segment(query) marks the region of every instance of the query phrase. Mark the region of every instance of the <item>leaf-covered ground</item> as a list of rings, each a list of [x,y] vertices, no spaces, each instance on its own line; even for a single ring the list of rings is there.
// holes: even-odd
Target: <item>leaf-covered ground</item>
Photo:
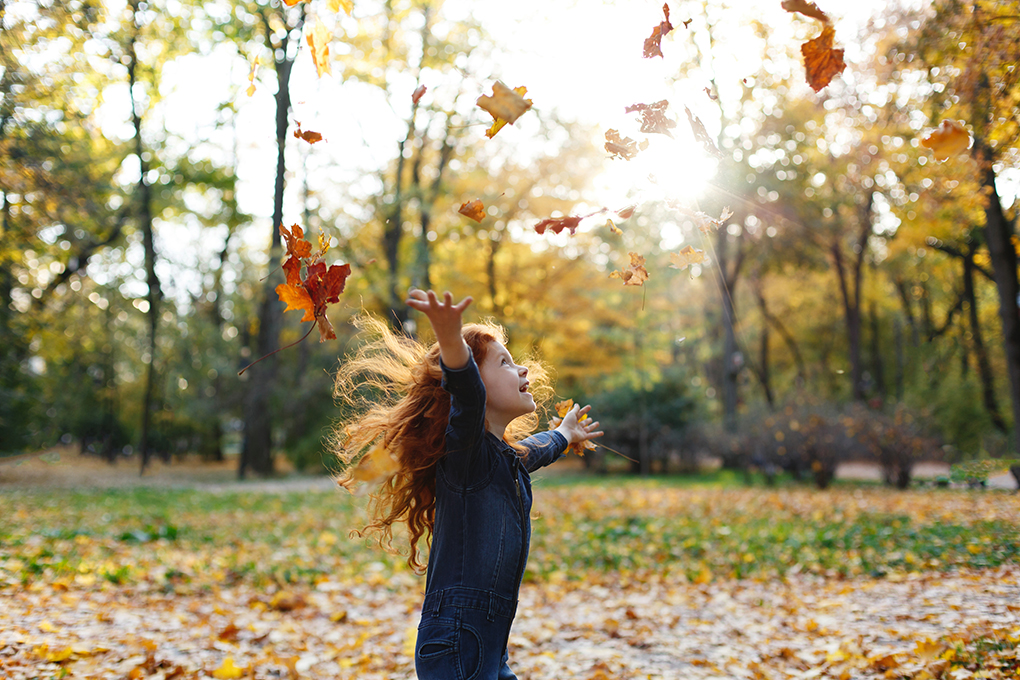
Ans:
[[[702,678],[1012,678],[1020,675],[1020,494],[951,490],[898,492],[877,487],[843,487],[824,492],[799,488],[765,489],[687,487],[640,481],[565,484],[548,479],[536,483],[535,537],[511,646],[512,664],[521,678]],[[363,518],[362,501],[318,485],[297,492],[250,485],[210,489],[131,488],[93,491],[0,489],[0,678],[100,677],[413,678],[412,650],[423,581],[368,541],[347,538]]]

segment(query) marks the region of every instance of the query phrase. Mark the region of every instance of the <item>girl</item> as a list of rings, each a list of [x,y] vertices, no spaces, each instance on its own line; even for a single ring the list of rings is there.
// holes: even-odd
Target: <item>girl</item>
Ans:
[[[456,304],[448,291],[441,303],[433,291],[411,290],[407,305],[426,314],[438,340],[430,349],[390,333],[381,321],[361,319],[358,323],[381,337],[363,348],[341,368],[334,395],[352,412],[337,429],[333,447],[343,465],[338,481],[349,487],[355,466],[368,455],[393,457],[397,466],[374,498],[374,520],[366,529],[379,532],[381,543],[392,550],[394,524],[407,522],[410,542],[409,564],[420,573],[418,543],[423,536],[430,545],[424,600],[415,653],[418,680],[506,680],[517,678],[508,666],[507,644],[530,543],[531,472],[560,459],[569,445],[603,435],[596,422],[581,419],[591,407],[574,408],[556,429],[521,439],[522,434],[537,424],[535,395],[550,396],[541,367],[516,364],[507,349],[502,328],[486,324],[462,325],[462,313],[473,300],[469,297]]]

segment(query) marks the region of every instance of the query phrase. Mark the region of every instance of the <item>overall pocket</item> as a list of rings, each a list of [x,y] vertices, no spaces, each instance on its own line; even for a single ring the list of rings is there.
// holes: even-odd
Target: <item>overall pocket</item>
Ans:
[[[427,617],[419,624],[415,653],[415,667],[418,680],[472,680],[477,677],[481,666],[482,656],[481,637],[472,626],[463,624],[459,618],[434,617]]]

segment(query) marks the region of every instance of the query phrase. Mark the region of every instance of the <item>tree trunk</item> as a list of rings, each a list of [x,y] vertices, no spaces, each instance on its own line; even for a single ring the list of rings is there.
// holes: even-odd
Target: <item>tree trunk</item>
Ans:
[[[881,348],[880,324],[876,307],[873,301],[870,306],[871,344],[871,354],[876,392],[884,398],[886,394],[885,374],[884,363]]]
[[[726,431],[735,432],[737,428],[737,383],[740,370],[744,361],[738,351],[735,335],[735,309],[733,299],[734,289],[742,259],[742,252],[738,249],[737,257],[731,272],[728,260],[728,232],[723,228],[718,231],[716,253],[718,261],[717,279],[723,311],[722,315],[723,331],[722,383],[723,420]]]
[[[154,244],[151,188],[147,178],[149,167],[142,139],[142,121],[138,103],[135,99],[135,86],[138,82],[137,77],[138,61],[136,49],[140,28],[138,20],[139,0],[131,0],[133,31],[128,51],[128,65],[129,92],[134,132],[134,149],[140,165],[140,176],[138,184],[138,219],[143,238],[147,286],[148,353],[142,411],[142,419],[140,439],[140,471],[143,475],[151,455],[149,447],[150,431],[152,424],[152,406],[154,398],[157,335],[161,294],[159,281],[155,272],[155,262],[156,256]]]
[[[989,251],[1000,301],[1000,315],[1003,332],[1003,343],[1007,361],[1011,400],[1013,408],[1013,446],[1020,452],[1020,308],[1017,301],[1020,290],[1017,273],[1017,255],[1012,240],[1014,228],[1005,216],[995,182],[995,174],[992,164],[992,153],[983,140],[975,138],[973,153],[981,169],[982,181],[987,197],[985,209],[985,241]]]
[[[763,318],[759,350],[759,368],[757,372],[762,387],[770,410],[775,407],[775,399],[771,384],[769,345],[770,336],[769,331],[769,313],[760,280],[755,277],[752,281],[754,292]]]
[[[999,411],[994,386],[994,378],[979,321],[978,304],[975,291],[974,280],[974,259],[976,244],[971,243],[967,256],[964,260],[964,293],[969,305],[969,318],[978,370],[982,385],[982,393],[984,404],[994,426],[1003,433],[1007,433],[1008,429]]]
[[[270,273],[266,280],[259,315],[256,356],[262,357],[277,349],[282,322],[281,304],[275,295],[275,288],[280,283],[279,266],[282,254],[280,228],[282,224],[286,166],[286,142],[291,104],[289,82],[294,59],[288,52],[289,33],[285,32],[279,45],[273,45],[268,17],[263,10],[262,16],[268,47],[278,55],[274,62],[279,86],[275,96],[277,153],[276,176],[274,190],[274,206],[268,269]],[[271,396],[276,375],[276,362],[266,361],[251,367],[247,372],[249,385],[245,396],[243,445],[239,463],[238,476],[244,478],[249,468],[257,474],[264,476],[274,473],[272,450],[272,415]],[[303,24],[303,12],[298,28]]]

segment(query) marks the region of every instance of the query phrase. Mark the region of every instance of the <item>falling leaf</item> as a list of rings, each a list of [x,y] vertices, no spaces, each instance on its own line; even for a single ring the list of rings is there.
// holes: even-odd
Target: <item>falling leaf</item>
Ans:
[[[574,406],[574,401],[571,399],[555,403],[555,408],[557,416],[550,419],[550,424],[552,429],[558,428],[562,421]],[[590,440],[584,440],[586,441],[573,443],[568,446],[566,453],[573,453],[583,458],[585,450],[595,450],[596,446],[594,442]],[[589,420],[588,413],[578,419],[579,424]]]
[[[477,222],[481,222],[485,218],[486,214],[482,201],[478,199],[463,203],[462,203],[458,211],[461,214]]]
[[[699,264],[705,260],[705,256],[704,251],[694,248],[689,245],[682,249],[677,253],[670,253],[671,267],[680,270],[682,270],[694,264]]]
[[[708,234],[711,230],[721,228],[732,216],[734,212],[728,207],[724,207],[723,211],[718,219],[712,217],[700,211],[695,212],[690,210],[676,202],[670,202],[669,205],[677,211],[694,220],[701,231]]]
[[[492,115],[494,120],[492,127],[486,133],[487,138],[492,138],[505,124],[512,124],[525,112],[532,107],[532,100],[523,98],[528,88],[521,86],[511,90],[498,80],[493,85],[493,92],[491,96],[482,94],[477,101],[477,105]]]
[[[631,262],[629,267],[623,270],[614,270],[608,277],[622,279],[625,285],[641,286],[649,277],[648,273],[644,266],[645,258],[634,252],[629,253]]]
[[[693,133],[697,141],[701,143],[705,150],[710,154],[718,158],[722,158],[722,154],[715,144],[705,127],[698,117],[693,114],[688,107],[685,106],[686,113]]]
[[[245,670],[235,665],[232,657],[227,656],[223,661],[221,666],[212,672],[213,677],[219,680],[237,680],[243,677]]]
[[[570,216],[559,218],[547,218],[542,220],[535,225],[535,229],[538,234],[544,234],[547,229],[557,234],[565,229],[569,229],[571,235],[575,234],[580,222],[584,217],[579,216]]]
[[[314,304],[308,292],[303,285],[297,285],[284,283],[277,286],[275,290],[279,299],[287,305],[284,311],[304,309],[305,313],[300,322],[310,321],[314,320]]]
[[[662,100],[649,105],[641,103],[636,104],[626,107],[625,112],[630,113],[635,111],[640,112],[642,117],[640,131],[644,133],[658,133],[673,137],[669,129],[676,127],[676,122],[666,117],[665,112],[668,107],[668,100]]]
[[[611,219],[607,220],[607,225],[612,233],[616,235],[622,235],[623,233],[621,229],[619,229]]]
[[[825,23],[829,23],[829,19],[826,14],[819,9],[816,4],[807,0],[783,0],[781,4],[782,8],[788,12],[794,13],[798,12],[806,16],[817,19]]]
[[[288,256],[294,258],[303,258],[311,256],[311,244],[304,237],[303,229],[299,225],[295,224],[288,230],[284,225],[280,225],[280,233],[286,244],[286,248]]]
[[[664,21],[654,27],[651,36],[645,40],[644,44],[643,53],[643,58],[651,58],[656,56],[663,57],[661,49],[661,40],[674,28],[669,19],[669,9],[667,3],[662,7],[665,17]]]
[[[249,85],[246,91],[248,97],[252,97],[256,90],[255,81],[258,69],[260,65],[260,57],[256,54],[252,59],[248,80],[249,78]]]
[[[845,69],[846,65],[843,59],[844,49],[834,49],[834,27],[826,24],[819,36],[801,45],[801,51],[804,58],[807,82],[816,93],[829,84],[835,75],[839,74]]]
[[[619,218],[624,220],[628,219],[633,216],[635,210],[635,206],[629,206],[616,212]]]
[[[412,104],[418,104],[420,100],[425,93],[427,89],[425,85],[421,85],[417,88],[416,88],[412,95]]]
[[[312,51],[311,56],[316,67],[318,76],[321,78],[323,74],[331,74],[331,70],[329,60],[329,49],[328,45],[331,37],[331,33],[321,21],[317,17],[315,21],[306,38],[306,39]]]
[[[354,5],[352,0],[329,0],[328,6],[331,11],[335,13],[343,9],[349,17],[352,13]]]
[[[295,137],[303,140],[311,144],[322,141],[323,137],[320,133],[308,130],[306,131],[302,130],[301,122],[297,122],[297,130],[293,133]]]
[[[971,145],[971,137],[964,125],[963,121],[947,119],[942,121],[940,127],[931,133],[920,142],[923,146],[932,150],[936,159],[940,161],[944,161],[969,149]]]
[[[319,251],[313,255],[310,242],[304,239],[304,232],[296,223],[289,230],[281,224],[280,233],[286,243],[288,256],[282,266],[286,275],[286,283],[278,285],[275,290],[280,300],[287,305],[284,311],[305,310],[301,322],[316,320],[320,331],[320,342],[329,339],[335,339],[335,331],[326,316],[327,305],[338,302],[351,271],[350,264],[326,266],[320,259],[329,248],[329,239],[322,233],[319,238]],[[301,278],[302,265],[306,271],[305,278]]]
[[[605,149],[614,156],[629,160],[636,156],[640,150],[636,141],[628,137],[621,137],[617,130],[611,129],[605,133],[606,140]]]

